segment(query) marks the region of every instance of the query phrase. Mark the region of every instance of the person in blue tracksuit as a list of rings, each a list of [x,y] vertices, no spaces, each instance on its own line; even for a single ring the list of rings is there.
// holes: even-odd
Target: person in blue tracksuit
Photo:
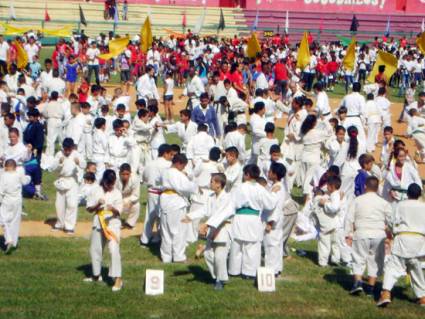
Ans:
[[[197,124],[206,124],[209,128],[208,132],[210,136],[217,137],[221,137],[221,131],[219,125],[216,111],[214,107],[210,105],[210,101],[209,97],[207,93],[202,93],[200,96],[200,104],[193,109],[192,113],[191,120]]]

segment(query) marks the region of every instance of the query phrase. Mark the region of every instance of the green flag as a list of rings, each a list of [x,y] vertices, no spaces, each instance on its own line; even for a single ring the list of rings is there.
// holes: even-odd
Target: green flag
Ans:
[[[81,7],[81,5],[79,5],[80,22],[82,24],[85,26],[87,26],[87,22],[84,15],[83,11]]]
[[[220,7],[220,18],[218,28],[218,30],[224,30],[225,26],[225,24],[224,15],[222,10]]]

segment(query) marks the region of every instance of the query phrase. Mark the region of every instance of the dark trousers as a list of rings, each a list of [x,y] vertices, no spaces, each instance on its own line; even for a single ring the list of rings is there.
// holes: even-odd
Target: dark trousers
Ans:
[[[97,85],[100,85],[99,76],[99,65],[88,65],[88,73],[87,82],[90,84],[91,79],[92,75],[93,71],[95,75],[95,80]]]
[[[6,61],[0,60],[0,75],[6,75],[8,72],[7,68],[7,64]]]

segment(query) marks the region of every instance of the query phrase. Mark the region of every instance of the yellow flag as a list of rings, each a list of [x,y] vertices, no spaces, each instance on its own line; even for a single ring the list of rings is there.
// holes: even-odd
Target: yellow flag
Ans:
[[[310,54],[309,47],[308,36],[307,32],[304,32],[303,38],[302,38],[298,52],[297,63],[297,68],[300,68],[302,71],[310,62]]]
[[[108,45],[109,49],[109,53],[99,55],[99,58],[106,60],[117,57],[118,56],[123,52],[125,51],[130,40],[128,36],[123,38],[118,38],[110,41]]]
[[[22,46],[19,42],[15,40],[13,43],[15,45],[17,53],[17,65],[18,69],[22,69],[26,67],[29,61],[28,60],[28,56],[26,52]]]
[[[19,27],[15,27],[11,25],[6,23],[2,23],[4,30],[3,34],[6,35],[20,35],[30,31],[33,30],[34,28],[30,27],[23,27],[25,28]],[[36,27],[35,30],[37,30],[37,28]]]
[[[347,49],[346,54],[342,62],[343,65],[346,70],[350,70],[351,72],[354,68],[355,64],[356,42],[356,41],[355,37],[353,37],[350,44]]]
[[[368,82],[374,83],[375,81],[375,77],[378,73],[379,66],[381,65],[385,65],[385,69],[384,74],[386,78],[387,81],[389,81],[392,75],[396,72],[398,64],[398,62],[397,58],[393,55],[389,53],[381,51],[378,51],[378,54],[377,59],[373,68],[368,78],[367,79]]]
[[[420,36],[416,39],[416,43],[418,47],[422,54],[425,54],[425,32],[422,32]]]
[[[142,52],[146,53],[152,45],[153,42],[152,29],[149,17],[148,15],[145,20],[144,24],[141,30],[141,48]]]
[[[71,37],[72,35],[72,31],[73,27],[71,26],[64,26],[64,27],[57,29],[40,29],[40,33],[41,32],[46,36],[65,37]]]
[[[252,32],[251,36],[247,43],[246,55],[250,58],[255,58],[257,54],[261,52],[261,48],[255,32]]]

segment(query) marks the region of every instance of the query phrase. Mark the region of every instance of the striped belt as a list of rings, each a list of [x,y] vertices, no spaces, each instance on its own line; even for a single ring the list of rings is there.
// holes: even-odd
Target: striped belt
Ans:
[[[236,215],[250,215],[259,216],[260,212],[259,210],[256,210],[249,207],[243,207],[236,210]]]
[[[161,195],[162,191],[161,190],[152,188],[153,189],[149,188],[151,189],[148,189],[148,193],[159,195]]]

